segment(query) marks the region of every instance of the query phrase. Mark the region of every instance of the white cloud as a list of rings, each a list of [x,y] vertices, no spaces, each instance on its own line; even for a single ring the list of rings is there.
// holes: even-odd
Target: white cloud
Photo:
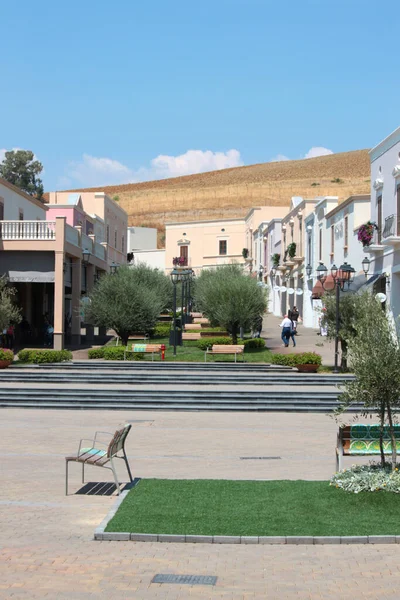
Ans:
[[[238,150],[232,149],[225,153],[199,150],[189,150],[185,153],[177,156],[160,155],[150,161],[150,167],[144,166],[134,170],[116,160],[108,158],[98,158],[84,153],[80,161],[69,162],[65,170],[65,174],[59,178],[58,186],[63,188],[74,186],[90,187],[97,186],[129,183],[174,177],[240,166],[244,164]]]
[[[333,151],[324,147],[320,147],[316,146],[318,147],[313,147],[308,151],[304,157],[305,159],[318,157],[320,156],[324,156],[333,154]]]
[[[327,148],[318,146],[316,147],[312,147],[305,155],[300,157],[301,158],[292,159],[284,155],[280,154],[270,160],[270,162],[277,162],[293,160],[299,160],[313,158],[320,156],[324,156],[328,155],[333,154],[333,151]]]

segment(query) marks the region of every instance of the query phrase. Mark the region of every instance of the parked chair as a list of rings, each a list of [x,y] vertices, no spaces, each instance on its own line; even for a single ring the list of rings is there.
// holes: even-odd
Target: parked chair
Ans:
[[[101,467],[112,470],[118,493],[120,495],[120,487],[114,462],[114,459],[119,458],[124,460],[131,483],[133,480],[125,450],[125,440],[131,428],[131,424],[127,424],[121,429],[117,430],[114,434],[100,431],[96,432],[90,447],[82,447],[82,443],[89,440],[81,439],[79,445],[77,454],[66,457],[66,495],[68,495],[68,468],[69,462],[76,462],[82,464],[82,483],[84,483],[84,470],[85,464],[93,466]],[[102,442],[97,438],[102,435],[113,436],[107,447],[107,442]],[[100,447],[105,445],[106,449]]]

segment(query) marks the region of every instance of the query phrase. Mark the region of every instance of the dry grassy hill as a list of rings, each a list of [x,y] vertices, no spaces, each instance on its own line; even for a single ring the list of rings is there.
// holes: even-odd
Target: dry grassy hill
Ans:
[[[359,150],[304,160],[266,163],[156,181],[98,188],[88,188],[88,190],[103,190],[112,197],[118,196],[119,203],[129,213],[129,225],[157,225],[161,230],[166,222],[243,216],[251,207],[260,205],[289,206],[291,196],[302,196],[307,198],[326,195],[338,195],[341,201],[353,194],[369,193],[370,164],[367,150]]]

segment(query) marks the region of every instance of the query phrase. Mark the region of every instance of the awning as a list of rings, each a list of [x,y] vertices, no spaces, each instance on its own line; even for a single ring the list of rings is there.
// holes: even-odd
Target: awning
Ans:
[[[365,278],[365,274],[357,275],[354,280],[350,287],[354,291],[364,291],[368,287],[375,284],[374,283],[380,278],[385,276],[381,274],[375,274],[370,277]]]
[[[324,288],[322,285],[320,281],[317,281],[312,290],[312,300],[319,299],[322,297],[324,293],[334,290],[335,286],[334,280],[331,274],[329,274],[326,278],[325,282],[324,283]]]
[[[53,283],[55,279],[54,276],[54,271],[47,272],[35,271],[14,271],[10,270],[8,277],[10,282],[23,282],[46,283]]]

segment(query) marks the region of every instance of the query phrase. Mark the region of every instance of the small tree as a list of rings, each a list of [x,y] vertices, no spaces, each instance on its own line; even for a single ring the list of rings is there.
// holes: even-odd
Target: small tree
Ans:
[[[3,276],[0,279],[0,333],[12,323],[16,324],[21,321],[21,311],[15,304],[14,298],[16,294],[15,288],[7,286],[7,277]]]
[[[258,317],[262,316],[266,309],[267,303],[267,297],[266,290],[260,287],[256,280],[243,273],[242,267],[236,264],[219,266],[214,270],[203,270],[201,274],[196,281],[194,293],[196,307],[206,315],[212,324],[225,327],[232,336],[233,343],[236,344],[240,327],[249,328],[254,324]]]
[[[361,296],[351,292],[345,292],[340,294],[339,327],[339,340],[341,348],[341,366],[342,370],[347,370],[347,341],[351,336],[355,335],[356,331],[354,326],[357,315],[361,309],[360,301]],[[336,296],[334,291],[325,293],[322,299],[324,306],[322,310],[322,325],[327,328],[328,339],[334,339],[336,334]]]
[[[386,423],[390,435],[392,451],[391,461],[393,470],[396,465],[396,441],[394,423],[394,413],[400,403],[399,395],[400,385],[400,349],[396,333],[387,318],[387,314],[375,297],[366,292],[357,298],[357,311],[353,326],[353,333],[348,331],[346,339],[351,357],[351,363],[356,378],[343,384],[344,391],[340,398],[340,407],[336,414],[341,414],[354,403],[361,402],[368,408],[376,410],[380,423],[380,450],[382,467],[385,463],[385,457],[383,449],[383,441]]]
[[[133,267],[130,267],[134,274],[136,281],[141,283],[156,291],[162,304],[161,312],[172,307],[173,295],[173,285],[170,278],[166,276],[163,272],[155,268],[150,267],[143,263],[139,263]]]
[[[129,267],[125,266],[119,268],[115,274],[104,275],[98,282],[89,296],[89,301],[84,307],[86,320],[96,325],[114,329],[125,346],[128,342],[129,335],[135,332],[148,332],[153,329],[160,314],[166,303],[166,298],[160,294],[160,288],[146,275],[145,270],[142,266]]]
[[[43,195],[43,185],[41,179],[37,177],[43,171],[43,166],[38,160],[34,160],[34,156],[33,152],[25,150],[13,150],[5,152],[5,157],[2,163],[0,163],[0,176],[30,195],[35,196],[40,200]]]

